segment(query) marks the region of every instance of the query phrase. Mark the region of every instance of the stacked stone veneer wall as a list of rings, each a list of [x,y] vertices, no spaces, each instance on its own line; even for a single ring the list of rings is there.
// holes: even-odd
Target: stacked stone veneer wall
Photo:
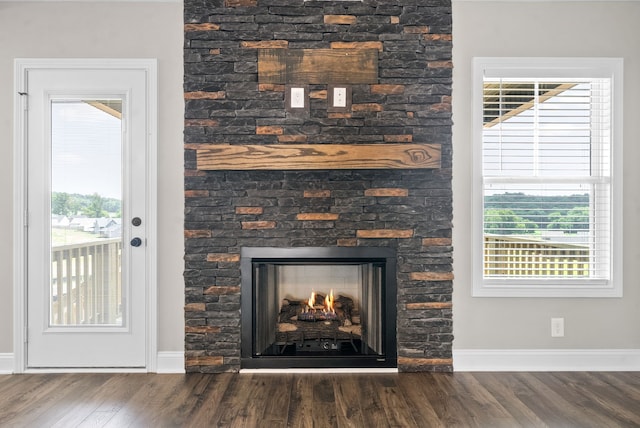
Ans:
[[[398,320],[397,324],[398,362],[400,371],[452,371],[451,347],[452,343],[451,298],[453,281],[451,235],[452,206],[451,183],[451,8],[449,0],[367,0],[361,1],[245,0],[184,0],[185,72],[185,327],[186,371],[191,372],[237,371],[240,367],[240,249],[245,246],[295,247],[300,246],[385,246],[397,249]],[[195,151],[211,143],[287,144],[300,143],[434,143],[442,145],[441,169],[414,170],[226,171],[198,171]],[[351,112],[327,113],[327,85],[310,85],[311,108],[307,115],[288,115],[284,103],[284,85],[258,83],[257,49],[264,48],[376,48],[379,53],[379,83],[354,86]]]

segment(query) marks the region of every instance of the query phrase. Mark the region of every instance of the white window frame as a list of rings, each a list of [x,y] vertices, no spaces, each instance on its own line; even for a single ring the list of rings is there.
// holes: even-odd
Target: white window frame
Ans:
[[[477,57],[473,59],[472,75],[473,129],[472,246],[473,297],[622,297],[623,293],[622,233],[623,229],[622,204],[622,158],[623,154],[622,141],[622,108],[623,62],[622,58],[572,58],[508,57]],[[611,199],[610,203],[611,239],[610,276],[606,281],[572,280],[510,280],[492,281],[484,279],[483,174],[482,138],[483,124],[483,76],[539,79],[546,78],[611,78],[611,174]]]

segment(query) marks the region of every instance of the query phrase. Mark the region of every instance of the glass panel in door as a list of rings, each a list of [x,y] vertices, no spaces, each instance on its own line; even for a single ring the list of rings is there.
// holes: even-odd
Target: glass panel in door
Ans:
[[[89,99],[73,100],[51,100],[51,190],[50,267],[49,326],[123,326],[124,321],[122,269],[122,166],[123,153],[122,99]]]

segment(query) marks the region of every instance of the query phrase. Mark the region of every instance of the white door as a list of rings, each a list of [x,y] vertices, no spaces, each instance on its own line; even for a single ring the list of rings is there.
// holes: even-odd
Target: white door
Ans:
[[[50,68],[42,67],[27,68],[25,72],[26,122],[26,257],[27,299],[26,368],[145,367],[147,362],[147,324],[148,280],[147,229],[149,222],[147,158],[149,129],[148,100],[149,81],[148,70],[137,68],[59,66]]]

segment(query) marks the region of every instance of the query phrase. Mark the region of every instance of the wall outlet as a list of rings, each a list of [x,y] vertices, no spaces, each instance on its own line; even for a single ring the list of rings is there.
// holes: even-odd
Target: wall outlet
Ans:
[[[551,337],[564,337],[564,318],[551,318]]]

